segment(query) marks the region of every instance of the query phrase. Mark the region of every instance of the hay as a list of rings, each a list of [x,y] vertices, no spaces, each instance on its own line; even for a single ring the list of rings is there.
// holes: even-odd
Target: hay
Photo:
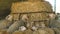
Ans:
[[[30,12],[40,12],[44,11],[51,12],[52,7],[51,9],[49,6],[49,3],[47,3],[47,7],[44,2],[15,2],[17,3],[12,3],[11,11],[13,11],[10,13],[17,13]],[[47,8],[49,7],[50,9]]]
[[[52,11],[53,13],[53,10],[51,4],[49,2],[46,1],[42,3],[47,7],[45,8],[49,10],[47,11]]]
[[[33,13],[35,14],[31,13],[33,14],[29,14],[29,18],[32,22],[33,21],[45,20],[49,19],[48,16],[48,14],[44,13]]]
[[[29,20],[34,21],[35,21],[38,20],[36,21],[41,20],[45,20],[49,19],[48,14],[46,13],[30,13],[32,14],[27,14],[29,18]],[[19,14],[14,14],[12,15],[14,20],[20,20],[18,19],[22,16],[21,15],[25,15],[23,14],[22,13],[19,18]]]
[[[28,0],[24,2],[16,2],[16,3],[12,3],[12,7],[11,7],[11,15],[12,13],[28,13],[28,12],[52,12],[52,7],[51,4],[48,2],[43,0],[36,0],[34,1],[34,0]],[[48,14],[45,14],[45,13],[41,14],[41,13],[36,13],[36,14],[34,14],[32,13],[32,14],[30,14],[30,15],[28,14],[30,18],[30,20],[32,21],[32,20],[45,20],[45,19],[48,19],[48,17],[47,16]],[[18,20],[20,17],[19,17],[19,14],[14,14],[14,20]],[[42,1],[44,1],[43,3]],[[36,2],[35,2],[36,1]]]

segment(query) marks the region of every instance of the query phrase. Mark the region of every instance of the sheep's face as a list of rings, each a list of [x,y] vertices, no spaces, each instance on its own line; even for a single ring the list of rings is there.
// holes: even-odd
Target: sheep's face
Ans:
[[[27,21],[28,20],[28,16],[26,14],[22,16],[22,20]]]
[[[51,19],[55,19],[56,15],[52,13],[53,14],[49,14],[49,16]]]
[[[12,21],[12,17],[13,19],[12,15],[8,15],[6,18],[6,20]]]

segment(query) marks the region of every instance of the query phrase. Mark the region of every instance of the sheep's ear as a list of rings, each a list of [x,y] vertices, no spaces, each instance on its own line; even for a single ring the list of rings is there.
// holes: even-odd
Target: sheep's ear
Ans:
[[[23,15],[22,17],[23,21],[24,19],[28,19],[28,16],[27,15]]]

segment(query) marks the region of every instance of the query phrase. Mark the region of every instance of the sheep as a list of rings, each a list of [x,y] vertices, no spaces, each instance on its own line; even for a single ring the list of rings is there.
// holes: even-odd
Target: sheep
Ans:
[[[24,26],[25,26],[28,18],[27,15],[23,15],[21,19],[20,20],[15,22],[8,28],[7,32],[11,33],[19,29],[19,27]]]
[[[7,29],[12,23],[12,16],[10,15],[9,14],[6,18],[0,21],[0,29]]]

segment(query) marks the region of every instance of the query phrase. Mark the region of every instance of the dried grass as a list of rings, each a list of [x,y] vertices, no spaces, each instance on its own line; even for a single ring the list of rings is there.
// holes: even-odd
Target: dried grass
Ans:
[[[15,2],[17,3],[12,3],[11,11],[13,11],[10,13],[17,13],[30,12],[39,12],[46,11],[51,12],[52,11],[51,8],[52,10],[51,5],[48,4],[50,3],[44,2]],[[49,8],[48,9],[48,7],[49,7]]]

